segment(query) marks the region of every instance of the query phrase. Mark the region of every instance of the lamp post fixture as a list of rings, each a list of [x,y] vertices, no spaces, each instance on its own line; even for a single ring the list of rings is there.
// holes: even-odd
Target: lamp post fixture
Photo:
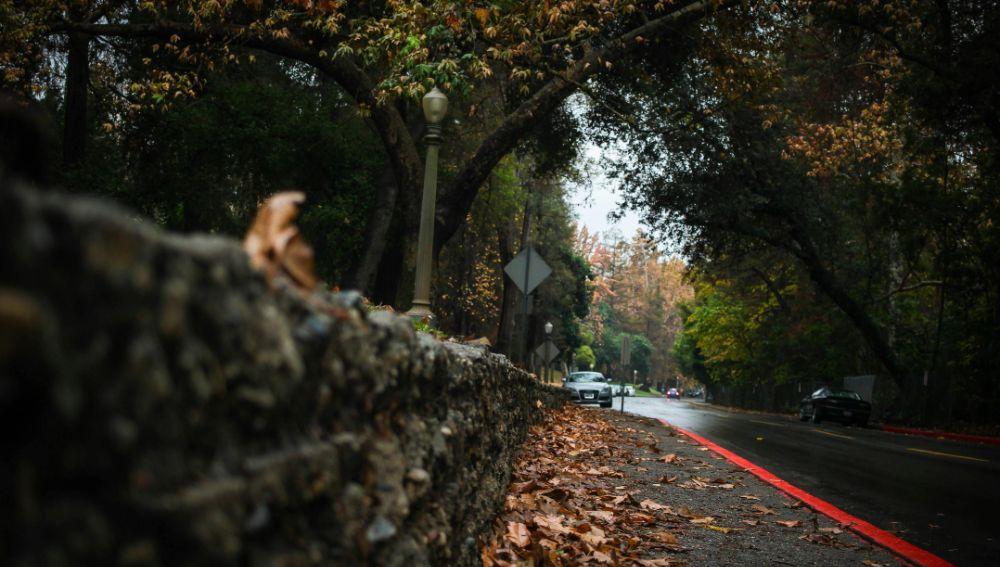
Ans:
[[[433,251],[438,161],[438,152],[442,139],[441,133],[442,129],[441,124],[447,112],[448,100],[444,93],[435,87],[424,96],[421,103],[427,126],[425,140],[427,147],[425,171],[417,249],[413,304],[407,315],[419,319],[433,319],[433,314],[430,308],[430,290],[433,256]]]

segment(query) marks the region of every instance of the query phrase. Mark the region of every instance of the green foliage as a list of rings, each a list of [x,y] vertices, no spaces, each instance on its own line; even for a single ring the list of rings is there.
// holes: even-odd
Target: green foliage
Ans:
[[[585,369],[592,368],[596,363],[596,357],[590,346],[584,344],[579,346],[574,352],[574,360],[578,368]]]
[[[444,339],[448,337],[448,334],[436,328],[426,319],[418,319],[412,318],[411,323],[415,331],[420,332],[427,333],[432,335],[439,339]]]
[[[855,354],[860,347],[857,337],[851,334],[849,321],[809,290],[790,283],[780,290],[781,302],[766,286],[753,282],[713,279],[703,274],[697,279],[695,300],[684,308],[685,328],[673,346],[673,352],[683,373],[704,382],[712,382],[730,386],[750,387],[761,384],[777,385],[802,382],[810,385],[854,373]]]
[[[381,146],[337,89],[315,83],[315,78],[264,57],[250,69],[212,76],[197,100],[183,100],[164,109],[142,109],[120,126],[96,136],[87,163],[66,175],[63,182],[74,190],[109,195],[173,230],[221,233],[239,237],[247,228],[260,202],[274,192],[291,189],[305,191],[308,200],[298,223],[315,249],[319,276],[336,283],[358,254],[377,175],[383,166]],[[94,122],[111,121],[113,117],[95,114]]]

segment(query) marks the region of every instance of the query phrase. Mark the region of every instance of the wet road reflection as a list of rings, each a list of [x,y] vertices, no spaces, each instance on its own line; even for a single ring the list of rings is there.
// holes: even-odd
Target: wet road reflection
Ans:
[[[695,401],[626,397],[625,411],[664,420],[699,434],[768,469],[784,479],[853,514],[960,565],[1000,565],[1000,446],[985,445],[909,436],[830,423],[815,425],[789,417],[726,411]],[[616,399],[613,411],[618,411],[620,401]]]

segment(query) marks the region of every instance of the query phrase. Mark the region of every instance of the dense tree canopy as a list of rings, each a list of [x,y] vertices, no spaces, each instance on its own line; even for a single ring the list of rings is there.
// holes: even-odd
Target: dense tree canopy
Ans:
[[[935,394],[920,387],[925,377],[947,404],[908,403],[910,415],[931,418],[934,411],[980,420],[998,395],[998,383],[988,369],[996,366],[1000,333],[996,175],[997,43],[998,9],[988,2],[780,3],[731,12],[690,40],[692,56],[679,65],[652,61],[601,80],[605,99],[633,119],[626,123],[597,108],[590,116],[595,128],[623,139],[628,155],[617,163],[618,174],[631,191],[627,200],[667,237],[682,243],[694,266],[699,297],[687,319],[690,337],[677,348],[697,358],[712,374],[734,380],[828,379],[847,372],[887,374],[908,400],[931,400]],[[838,336],[836,348],[814,342],[807,365],[794,364],[794,347],[824,338]],[[860,361],[851,352],[856,337],[866,346]],[[837,331],[847,322],[853,332],[846,336]]]
[[[92,59],[103,58],[115,84],[134,99],[129,108],[146,104],[168,104],[180,98],[195,96],[205,86],[206,74],[222,66],[253,62],[255,52],[263,52],[310,66],[343,90],[378,135],[390,167],[376,186],[377,191],[367,219],[364,246],[348,282],[364,290],[378,289],[385,300],[396,301],[394,283],[405,259],[388,244],[412,241],[423,168],[417,149],[420,118],[415,99],[436,84],[452,93],[457,121],[448,125],[448,135],[463,139],[450,156],[455,167],[440,195],[437,216],[437,250],[459,230],[482,185],[500,160],[518,146],[592,76],[613,70],[619,58],[658,42],[683,25],[715,12],[728,2],[642,0],[478,3],[449,0],[394,2],[230,1],[186,0],[182,2],[112,0],[20,2],[0,2],[0,67],[5,83],[31,95],[46,91],[62,66],[65,71],[66,162],[77,162],[85,137],[87,86]],[[65,66],[54,65],[53,53],[66,53]],[[122,78],[140,64],[143,77]]]

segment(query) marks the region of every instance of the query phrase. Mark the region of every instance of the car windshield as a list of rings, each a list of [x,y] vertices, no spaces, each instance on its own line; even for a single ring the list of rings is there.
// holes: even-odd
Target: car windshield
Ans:
[[[595,372],[582,372],[580,373],[573,373],[567,376],[567,382],[574,383],[603,382],[607,381],[601,373]]]
[[[830,397],[847,399],[860,400],[860,395],[854,392],[845,390],[833,390],[828,393]]]

